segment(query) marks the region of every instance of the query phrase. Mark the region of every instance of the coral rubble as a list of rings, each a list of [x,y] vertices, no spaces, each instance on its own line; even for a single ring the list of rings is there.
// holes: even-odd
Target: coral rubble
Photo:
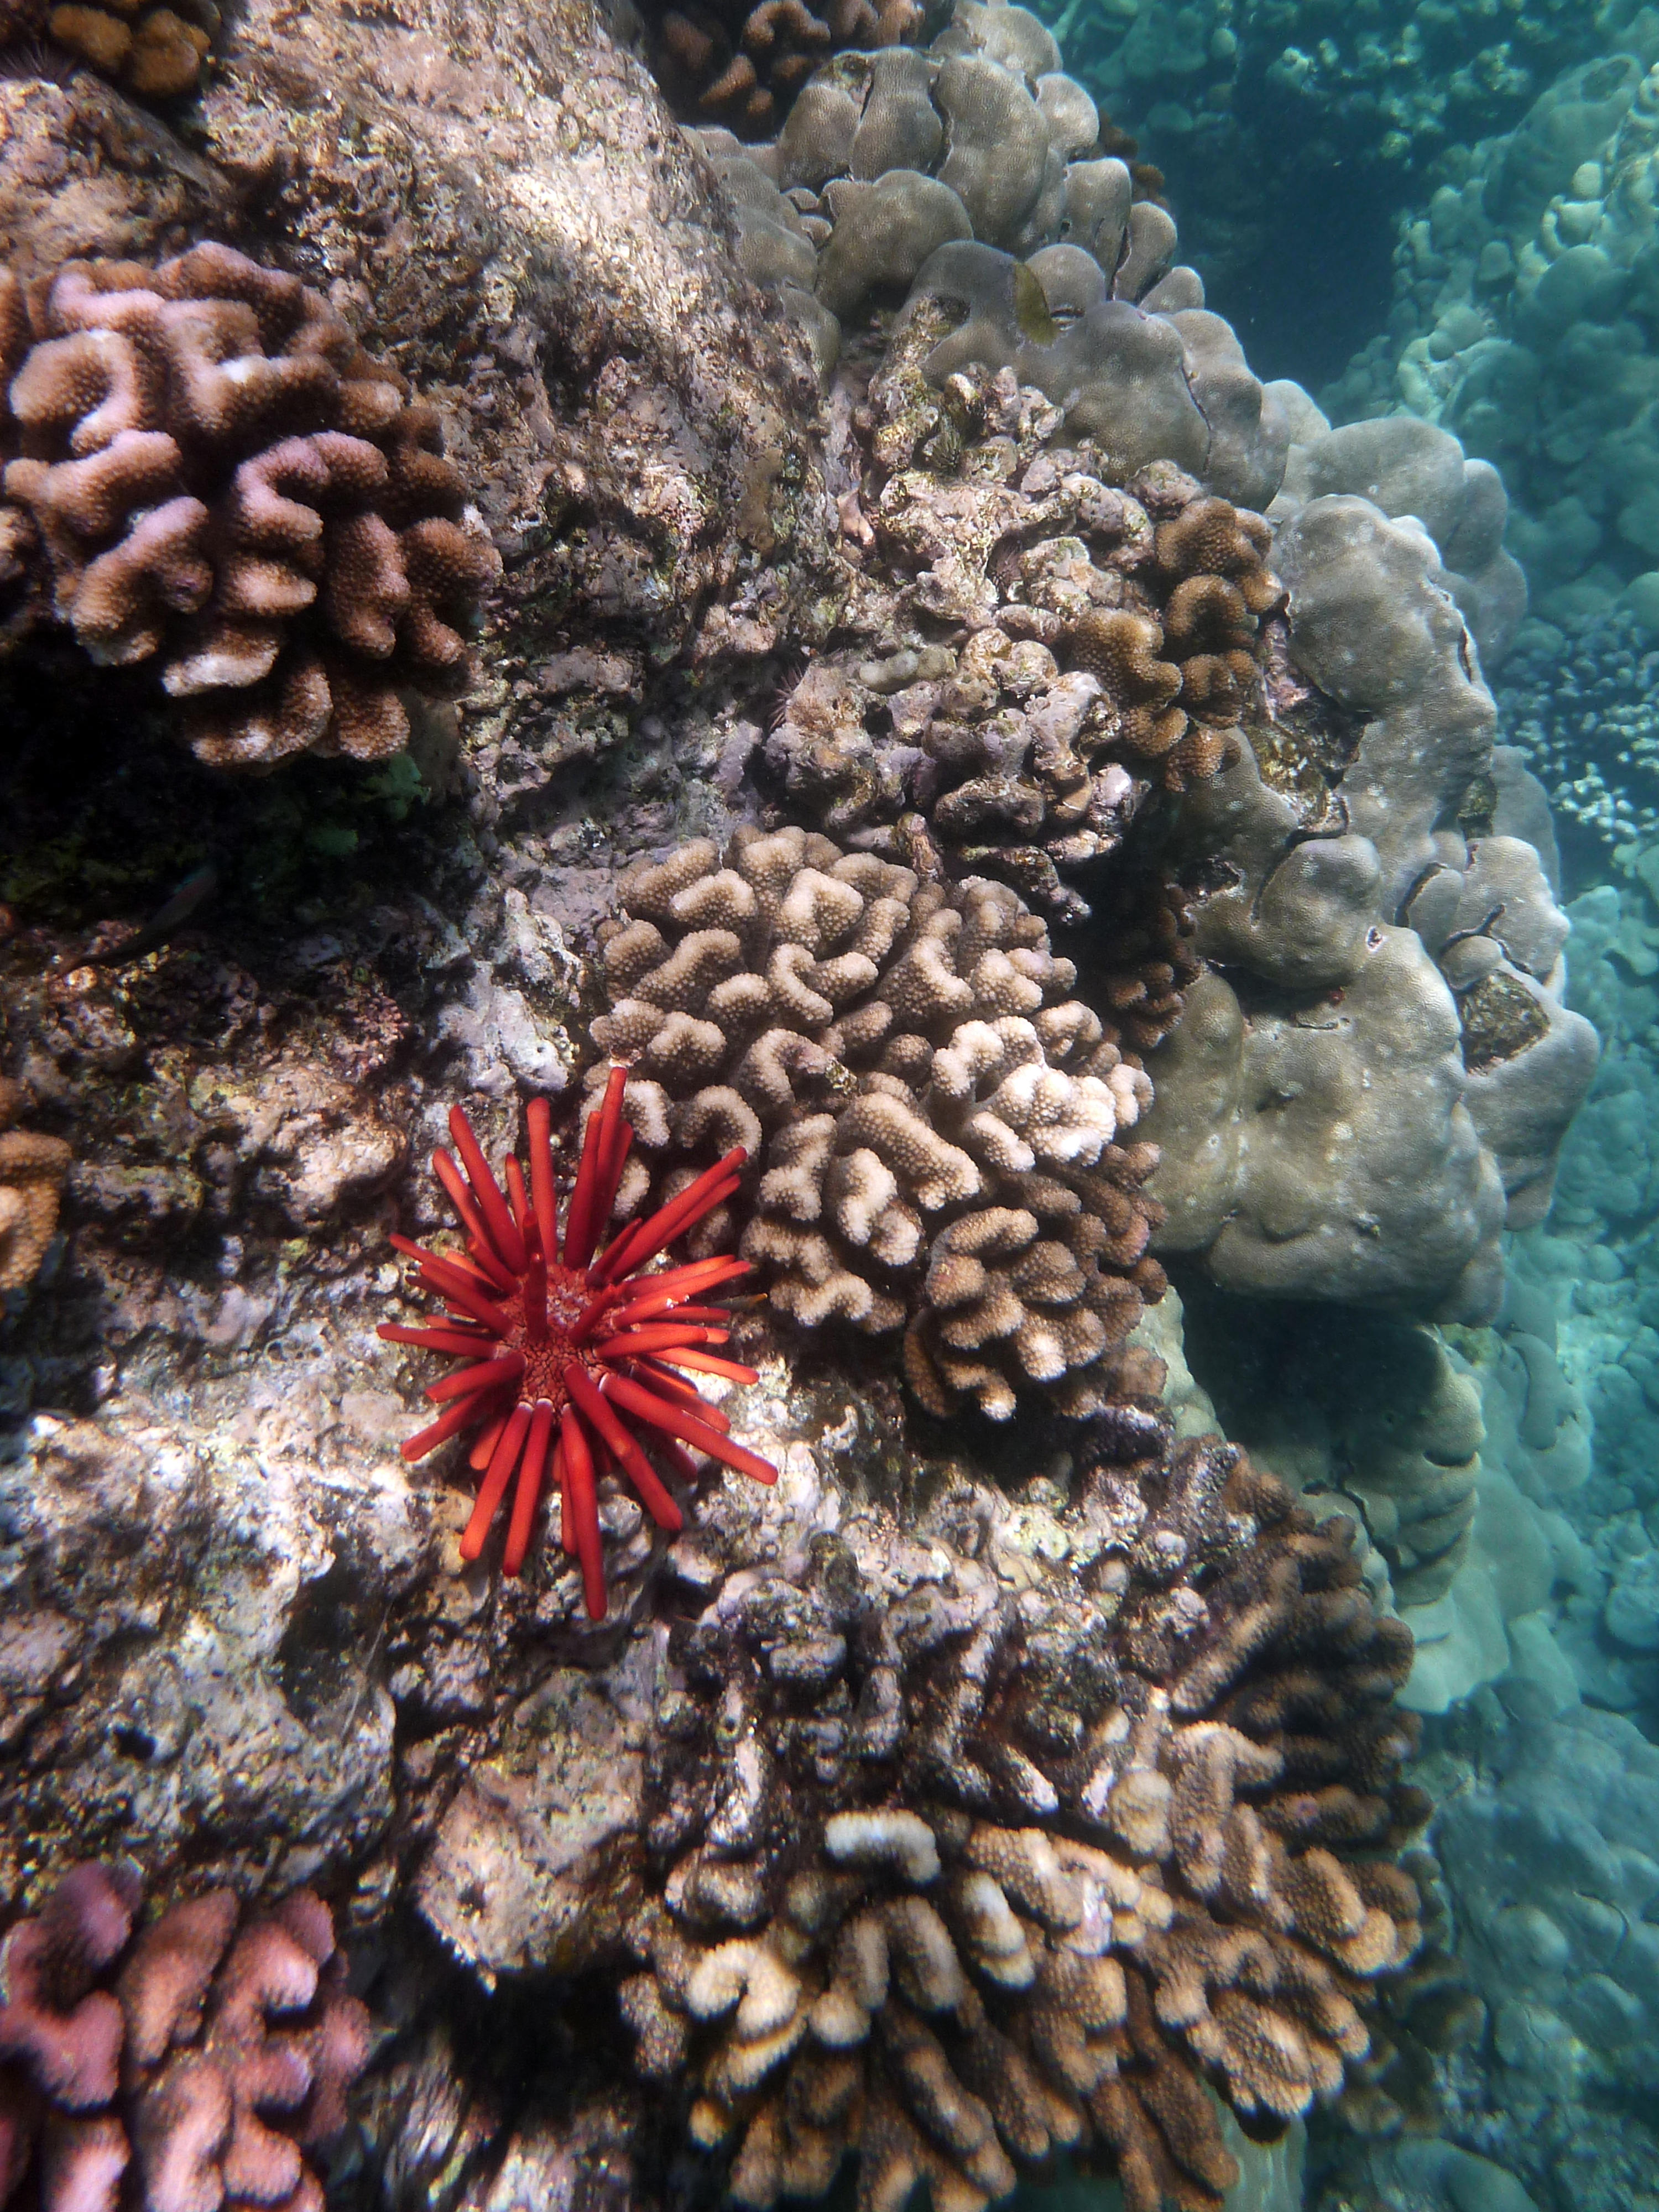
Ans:
[[[711,1144],[743,1146],[759,1170],[739,1249],[769,1274],[773,1305],[809,1328],[836,1320],[877,1335],[904,1328],[906,1373],[923,1403],[941,1414],[965,1400],[1007,1419],[1022,1389],[1048,1384],[1071,1414],[1095,1412],[1111,1392],[1114,1358],[1164,1277],[1146,1250],[1155,1217],[1139,1192],[1154,1156],[1128,1135],[1149,1099],[1149,1086],[1069,991],[1076,969],[1050,951],[1046,927],[1006,887],[974,878],[951,889],[798,830],[738,833],[724,856],[700,840],[663,864],[640,863],[622,883],[628,918],[604,946],[613,1009],[593,1025],[602,1051],[629,1055],[637,1073],[629,1092],[641,1165],[671,1200],[691,1158]],[[718,1249],[734,1225],[715,1212],[702,1249]]]
[[[439,694],[465,685],[471,672],[463,626],[501,562],[480,526],[467,520],[460,477],[442,458],[434,410],[409,402],[404,379],[368,356],[319,295],[223,246],[204,244],[154,269],[74,263],[27,291],[14,276],[4,279],[6,433],[17,454],[4,467],[5,496],[32,518],[52,574],[57,613],[97,662],[116,665],[155,662],[198,757],[214,765],[262,768],[313,748],[373,762],[402,748],[410,730],[400,688]]]
[[[392,1243],[419,1262],[420,1288],[445,1300],[449,1311],[437,1327],[382,1324],[382,1338],[437,1351],[463,1364],[426,1395],[445,1410],[402,1448],[416,1462],[453,1436],[478,1428],[470,1462],[482,1480],[460,1557],[476,1560],[511,1484],[514,1492],[502,1564],[509,1577],[521,1569],[545,1482],[560,1497],[562,1547],[580,1562],[589,1617],[606,1611],[596,1470],[614,1461],[660,1528],[678,1532],[684,1516],[645,1455],[644,1443],[683,1481],[696,1472],[686,1447],[764,1482],[775,1481],[775,1468],[727,1437],[727,1418],[696,1392],[698,1374],[752,1383],[756,1372],[708,1349],[727,1340],[721,1311],[705,1301],[749,1269],[744,1259],[706,1259],[646,1273],[651,1261],[732,1196],[747,1154],[738,1145],[649,1216],[602,1244],[634,1133],[623,1117],[625,1071],[610,1071],[602,1109],[590,1118],[560,1240],[548,1101],[532,1100],[526,1112],[529,1176],[510,1158],[504,1196],[460,1108],[452,1109],[450,1127],[459,1158],[440,1149],[433,1165],[466,1231],[466,1255],[428,1251],[399,1236]]]
[[[371,2026],[364,2006],[343,1990],[344,1967],[328,1908],[310,1891],[295,1891],[268,1913],[243,1919],[233,1893],[211,1890],[139,1925],[141,1883],[131,1865],[84,1863],[64,1872],[36,1912],[14,1921],[0,1947],[0,2188],[8,2202],[23,2186],[44,2206],[117,2203],[128,2172],[153,2212],[182,2212],[198,2204],[270,2205],[318,2212],[323,2191],[305,2155],[338,2135],[346,2122],[344,2095],[368,2058]]]

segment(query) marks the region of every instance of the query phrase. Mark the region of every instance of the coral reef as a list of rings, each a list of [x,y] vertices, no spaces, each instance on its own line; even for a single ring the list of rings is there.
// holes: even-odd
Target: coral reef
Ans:
[[[1429,1768],[1443,1796],[1434,1841],[1458,1936],[1458,1969],[1489,2022],[1486,2036],[1441,2065],[1451,2094],[1438,2124],[1450,2141],[1426,2146],[1417,2172],[1407,2160],[1397,2178],[1427,2182],[1437,2166],[1468,2165],[1450,2199],[1516,2208],[1583,2204],[1603,2212],[1653,2202],[1652,2042],[1647,2032],[1653,1973],[1655,1881],[1650,1844],[1659,1755],[1630,1720],[1589,1709],[1537,1668],[1523,1666],[1453,1716]],[[1390,2153],[1355,2163],[1388,2174]]]
[[[1186,1355],[1228,1432],[1303,1495],[1328,1496],[1360,1516],[1369,1538],[1386,1560],[1394,1601],[1407,1614],[1443,1595],[1467,1556],[1474,1519],[1485,1433],[1480,1389],[1431,1328],[1382,1317],[1297,1304],[1248,1307],[1196,1290],[1184,1305]]]
[[[1366,348],[1323,398],[1339,418],[1406,412],[1443,425],[1502,471],[1516,508],[1510,543],[1528,573],[1535,607],[1556,623],[1630,605],[1650,633],[1659,613],[1659,459],[1646,413],[1654,309],[1646,283],[1653,256],[1653,158],[1659,135],[1659,34],[1643,15],[1598,58],[1580,64],[1549,85],[1514,131],[1475,145],[1427,204],[1402,216],[1389,331]]]
[[[1146,140],[1152,157],[1170,173],[1192,256],[1259,365],[1308,377],[1327,374],[1351,351],[1353,329],[1370,326],[1387,293],[1392,220],[1402,208],[1422,200],[1476,137],[1510,128],[1557,71],[1599,52],[1641,13],[1641,0],[1516,0],[1498,10],[1472,0],[1369,0],[1361,10],[1333,9],[1318,0],[1043,0],[1078,75],[1096,99]]]
[[[72,259],[159,264],[193,239],[224,239],[322,289],[381,362],[395,363],[441,419],[447,448],[507,566],[491,600],[502,627],[484,651],[469,722],[495,811],[535,802],[568,763],[603,760],[678,680],[684,666],[761,668],[786,631],[814,635],[846,590],[823,490],[815,379],[788,325],[769,321],[736,275],[726,216],[705,164],[665,120],[649,76],[573,0],[468,0],[441,26],[346,9],[328,0],[307,7],[302,36],[279,0],[254,0],[226,21],[189,145],[86,70],[61,82],[46,53],[0,81],[0,255],[27,284]]]
[[[71,1147],[64,1139],[18,1128],[15,1124],[29,1102],[22,1085],[0,1079],[0,1293],[26,1288],[40,1269],[57,1227],[61,1190],[72,1158]]]
[[[219,19],[216,7],[187,0],[187,14],[166,6],[89,5],[89,0],[64,0],[46,15],[47,35],[139,100],[167,101],[197,92]]]
[[[1522,570],[1504,546],[1510,508],[1501,480],[1489,462],[1468,459],[1455,437],[1433,425],[1409,417],[1391,417],[1331,430],[1310,410],[1297,426],[1273,519],[1287,520],[1310,498],[1347,494],[1364,496],[1391,518],[1415,517],[1432,538],[1443,573],[1487,670],[1496,670],[1508,656],[1528,602]]]
[[[592,1026],[600,1050],[628,1057],[635,1073],[624,1102],[640,1145],[631,1200],[648,1173],[670,1204],[689,1175],[683,1164],[712,1144],[742,1146],[757,1169],[739,1250],[769,1274],[771,1304],[807,1328],[837,1321],[876,1335],[904,1329],[906,1375],[922,1403],[941,1415],[965,1400],[1006,1420],[1024,1389],[1046,1384],[1072,1415],[1097,1412],[1114,1389],[1115,1357],[1164,1278],[1146,1249],[1155,1218],[1139,1190],[1154,1156],[1128,1136],[1149,1100],[1149,1086],[1068,990],[1076,969],[1050,952],[1046,927],[1010,890],[977,878],[951,889],[824,839],[790,830],[737,833],[723,857],[707,840],[629,871],[620,886],[628,918],[604,945],[612,1010]],[[731,1215],[716,1210],[693,1251],[715,1251],[735,1233]]]
[[[1169,465],[1153,464],[1120,491],[1096,441],[1062,445],[1060,410],[1016,384],[1013,371],[953,370],[936,394],[922,369],[944,324],[922,307],[903,319],[868,391],[861,511],[907,605],[890,629],[819,656],[783,702],[763,757],[788,806],[887,859],[908,859],[918,815],[945,864],[1000,876],[1056,921],[1082,921],[1136,811],[1153,787],[1176,792],[1215,773],[1237,750],[1240,720],[1259,687],[1260,624],[1284,596],[1267,564],[1267,525]]]
[[[428,1251],[399,1236],[392,1242],[419,1263],[419,1288],[444,1300],[448,1311],[436,1327],[381,1324],[381,1338],[436,1351],[463,1364],[426,1394],[445,1411],[401,1448],[405,1459],[417,1462],[455,1434],[480,1430],[469,1457],[481,1484],[459,1552],[464,1560],[477,1559],[510,1485],[514,1492],[502,1571],[516,1577],[528,1549],[544,1480],[560,1499],[560,1542],[580,1564],[589,1618],[602,1619],[606,1605],[598,1500],[598,1470],[614,1462],[661,1528],[678,1533],[684,1516],[644,1453],[644,1443],[684,1482],[695,1475],[694,1451],[766,1483],[776,1480],[776,1468],[727,1437],[727,1418],[696,1394],[699,1374],[753,1383],[757,1372],[710,1351],[730,1334],[707,1298],[749,1271],[746,1260],[710,1259],[644,1273],[673,1241],[690,1234],[735,1192],[748,1153],[738,1145],[653,1212],[601,1246],[634,1134],[623,1116],[626,1071],[611,1069],[601,1109],[590,1116],[560,1239],[548,1101],[532,1099],[526,1113],[529,1177],[510,1157],[504,1196],[460,1108],[449,1117],[456,1156],[440,1149],[433,1166],[466,1232],[466,1255]]]
[[[43,550],[13,520],[4,698],[24,747],[0,971],[8,1057],[75,1152],[64,1254],[45,1294],[9,1302],[0,1395],[30,1419],[1,1461],[0,1836],[10,1887],[88,1850],[138,1852],[156,1881],[276,1892],[325,1864],[399,2046],[365,2107],[360,2195],[434,2211],[690,2194],[771,2203],[860,2154],[869,2191],[977,2205],[1069,2144],[1146,2212],[1164,2195],[1212,2212],[1234,2184],[1231,2107],[1285,2145],[1277,2203],[1293,2197],[1303,2114],[1352,2087],[1385,2117],[1396,2056],[1367,2050],[1374,1994],[1416,1941],[1415,1796],[1407,1627],[1492,1579],[1498,1645],[1441,1668],[1442,1702],[1551,1646],[1641,1711],[1655,1582],[1636,1489],[1594,1541],[1525,1487],[1502,1419],[1570,1458],[1578,1337],[1513,1303],[1501,1332],[1431,1335],[1420,1316],[1492,1306],[1498,1220],[1540,1213],[1589,1047],[1563,1009],[1562,922],[1540,793],[1498,749],[1479,670],[1515,611],[1494,479],[1437,430],[1399,465],[1254,374],[1054,43],[1022,10],[963,5],[932,51],[865,44],[809,82],[769,147],[675,132],[633,58],[567,0],[461,0],[436,17],[252,0],[230,21],[188,143],[87,72],[0,80],[0,240],[33,313],[70,262],[155,270],[206,237],[289,272],[428,403],[503,562],[476,687],[451,713],[416,705],[396,772],[305,757],[259,790],[165,751],[106,777],[88,717],[163,727],[144,660],[100,671],[33,617]],[[500,1577],[485,1541],[552,1384],[496,1365],[526,1355],[565,1169],[590,1269],[608,1217],[619,1270],[655,1206],[715,1270],[739,1243],[770,1291],[753,1304],[644,1314],[592,1346],[670,1370],[623,1376],[679,1426],[740,1436],[777,1481],[688,1484],[665,1531],[626,1475],[561,1501],[560,1541],[532,1547],[534,1451]],[[1238,1275],[1348,1364],[1316,1399],[1329,1433],[1305,1504],[1161,1406],[1151,1117],[1195,1274]],[[393,1227],[422,1249],[449,1316],[453,1425],[493,1409],[484,1498],[398,1455],[430,1345],[380,1340]],[[524,1096],[579,1096],[593,1020],[630,1080],[590,1125],[589,1182],[537,1108],[529,1164],[496,1192]],[[458,1094],[480,1158],[453,1170],[470,1255],[406,1158],[440,1145]],[[789,88],[814,18],[744,9],[725,27]],[[159,939],[158,922],[211,848],[216,891]],[[1606,1289],[1640,1299],[1638,1199]],[[1303,268],[1304,208],[1262,264]],[[1634,1076],[1607,1124],[1640,1124]]]
[[[1522,627],[1515,652],[1504,665],[1497,696],[1504,727],[1547,791],[1553,815],[1609,851],[1617,866],[1639,867],[1643,853],[1659,840],[1659,721],[1653,702],[1659,649],[1632,607],[1607,612],[1566,617],[1560,624],[1533,619]]]
[[[953,2204],[981,2206],[1054,2147],[1099,2141],[1112,2154],[1132,2212],[1154,2212],[1164,2199],[1215,2209],[1237,2174],[1201,2082],[1269,2124],[1332,2093],[1365,2046],[1366,1984],[1407,1958],[1418,1940],[1416,1887],[1384,1856],[1421,1810],[1393,1778],[1410,1735],[1385,1702],[1408,1661],[1408,1638],[1372,1614],[1351,1557],[1352,1523],[1317,1531],[1279,1486],[1211,1441],[1099,1475],[1062,1526],[1104,1569],[1096,1597],[1048,1581],[1014,1604],[962,1558],[901,1599],[908,1548],[973,1522],[970,1495],[941,1498],[912,1540],[862,1521],[816,1539],[791,1569],[732,1577],[672,1639],[672,1697],[646,1790],[654,1904],[637,1930],[648,1967],[623,1991],[647,2075],[692,2075],[694,2137],[732,2145],[732,2199],[757,2208],[827,2188],[844,2153],[857,2148],[871,2202],[897,2203],[924,2177]]]
[[[408,401],[404,380],[370,357],[318,293],[224,246],[210,243],[152,269],[71,264],[27,295],[15,276],[6,278],[8,433],[19,454],[4,467],[5,496],[31,516],[52,571],[56,611],[95,660],[108,666],[155,661],[167,696],[186,704],[182,726],[198,757],[215,766],[264,768],[312,748],[374,762],[403,748],[410,730],[400,689],[438,694],[465,687],[472,673],[462,629],[501,561],[475,518],[469,525],[460,477],[441,457],[436,415]]]
[[[1061,398],[1082,366],[1099,388],[1124,361],[1162,379],[1164,414],[1176,404],[1170,380],[1184,354],[1237,411],[1255,381],[1209,317],[1164,332],[1140,333],[1130,302],[1174,312],[1201,310],[1204,286],[1190,267],[1174,271],[1175,224],[1114,148],[1118,137],[1080,85],[1064,74],[1053,36],[1023,7],[960,0],[927,54],[907,48],[846,54],[812,74],[774,142],[743,147],[730,131],[699,134],[734,205],[744,267],[803,322],[826,376],[838,354],[843,322],[854,331],[870,305],[900,300],[937,252],[955,242],[938,280],[978,307],[976,358],[1001,367],[1024,340],[1055,339],[1052,317],[1089,319],[1089,329],[1062,347],[1027,348],[1046,372],[1021,374]],[[1030,256],[1042,290],[1011,271]],[[1189,401],[1186,412],[1189,445],[1201,420]],[[1189,460],[1188,453],[1157,448],[1143,456]],[[994,319],[1006,327],[988,343]]]
[[[138,1925],[141,1884],[131,1865],[82,1863],[64,1872],[34,1913],[14,1921],[0,1947],[0,2175],[7,2202],[23,2186],[42,2204],[115,2203],[129,2169],[153,2212],[180,2212],[199,2204],[283,2205],[291,2212],[315,2212],[323,2191],[304,2154],[337,2136],[346,2122],[344,2095],[368,2058],[371,2025],[364,2006],[343,1990],[344,1970],[328,1907],[311,1891],[295,1891],[265,1914],[242,1920],[234,1893],[211,1890]]]
[[[1382,1304],[1430,1318],[1489,1318],[1502,1291],[1498,1230],[1538,1221],[1547,1206],[1559,1143],[1595,1069],[1595,1031],[1562,1003],[1565,927],[1533,838],[1553,851],[1540,793],[1509,750],[1492,746],[1495,714],[1433,539],[1413,515],[1399,523],[1354,493],[1322,493],[1280,504],[1273,557],[1291,594],[1289,622],[1269,660],[1261,716],[1246,721],[1239,760],[1189,794],[1176,832],[1176,859],[1206,878],[1194,896],[1194,950],[1217,965],[1188,994],[1187,1019],[1152,1062],[1157,1102],[1148,1130],[1165,1159],[1153,1188],[1169,1212],[1163,1249],[1203,1252],[1214,1280],[1234,1291]],[[1325,441],[1314,432],[1303,447],[1302,483],[1318,486]],[[1461,464],[1449,488],[1466,497]]]

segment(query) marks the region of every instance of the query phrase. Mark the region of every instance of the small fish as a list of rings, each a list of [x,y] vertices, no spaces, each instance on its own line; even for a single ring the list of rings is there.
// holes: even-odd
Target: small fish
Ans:
[[[210,860],[188,875],[161,908],[132,935],[106,949],[87,956],[86,965],[118,965],[131,961],[165,942],[179,927],[213,895],[221,883],[218,864]]]

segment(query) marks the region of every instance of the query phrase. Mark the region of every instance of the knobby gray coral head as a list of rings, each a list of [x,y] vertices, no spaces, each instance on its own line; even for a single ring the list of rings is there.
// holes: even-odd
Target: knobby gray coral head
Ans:
[[[922,1404],[940,1415],[965,1402],[1006,1420],[1022,1391],[1042,1385],[1070,1415],[1096,1413],[1113,1395],[1115,1357],[1164,1275],[1146,1250],[1157,1213],[1139,1193],[1155,1156],[1130,1134],[1152,1097],[1146,1076],[1106,1037],[1097,1015],[1069,995],[1077,971],[1051,951],[1046,927],[1007,887],[976,878],[949,888],[798,830],[738,831],[723,855],[706,839],[629,871],[621,886],[628,921],[610,931],[604,954],[612,1010],[592,1025],[601,1051],[632,1063],[626,1103],[640,1146],[617,1200],[632,1211],[649,1179],[655,1196],[672,1196],[707,1157],[741,1144],[753,1164],[741,1200],[709,1218],[696,1250],[737,1246],[769,1274],[773,1307],[809,1329],[836,1322],[873,1335],[903,1332],[905,1375]]]
[[[1333,2094],[1367,2048],[1370,1985],[1409,1958],[1419,1938],[1418,1892],[1392,1856],[1425,1807],[1398,1778],[1413,1726],[1390,1703],[1410,1662],[1410,1634],[1372,1611],[1346,1521],[1318,1527],[1278,1483],[1213,1440],[1095,1473],[1051,1529],[1065,1564],[1031,1556],[1021,1595],[997,1569],[996,1507],[965,1478],[940,1490],[909,1531],[866,1505],[781,1562],[729,1576],[697,1618],[674,1627],[647,1776],[652,1902],[635,1930],[643,1967],[622,1992],[647,2077],[691,2081],[693,2137],[730,2155],[730,2199],[756,2210],[828,2188],[845,2154],[860,2155],[860,2203],[897,2208],[925,2178],[938,2204],[975,2212],[1058,2148],[1101,2145],[1116,2165],[1130,2212],[1215,2211],[1237,2174],[1207,2085],[1268,2130]]]
[[[19,509],[31,520],[58,616],[100,665],[155,664],[198,757],[216,766],[265,768],[307,749],[375,761],[400,750],[410,732],[400,690],[448,695],[471,680],[465,626],[501,563],[442,449],[436,411],[410,399],[404,378],[366,353],[335,309],[303,283],[215,242],[151,268],[125,263],[70,263],[29,285],[0,270],[0,370],[8,388],[0,424],[12,564],[28,568],[15,522]]]

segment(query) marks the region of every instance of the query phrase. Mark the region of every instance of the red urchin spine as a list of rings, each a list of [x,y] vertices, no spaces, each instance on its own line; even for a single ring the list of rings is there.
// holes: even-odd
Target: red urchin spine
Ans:
[[[516,1474],[502,1571],[516,1577],[524,1563],[544,1486],[558,1487],[562,1550],[580,1561],[588,1615],[600,1620],[607,1607],[597,1500],[597,1477],[614,1463],[659,1527],[677,1532],[684,1516],[641,1448],[643,1430],[658,1460],[684,1482],[696,1472],[685,1446],[767,1485],[777,1480],[775,1467],[729,1438],[727,1417],[702,1399],[685,1373],[752,1383],[757,1371],[708,1349],[729,1340],[729,1316],[720,1306],[695,1303],[750,1271],[746,1261],[716,1257],[648,1273],[641,1271],[735,1192],[747,1154],[739,1146],[647,1219],[627,1224],[596,1258],[595,1249],[611,1215],[634,1134],[622,1111],[627,1071],[612,1066],[601,1106],[589,1116],[560,1245],[548,1100],[538,1097],[526,1109],[529,1184],[516,1158],[507,1161],[503,1194],[460,1107],[449,1114],[455,1152],[436,1152],[433,1167],[465,1232],[466,1253],[434,1254],[398,1235],[391,1243],[419,1263],[421,1286],[445,1301],[446,1319],[425,1328],[383,1323],[381,1338],[435,1351],[465,1364],[426,1392],[443,1413],[400,1448],[405,1459],[416,1462],[453,1436],[477,1427],[468,1462],[482,1479],[460,1552],[476,1560]]]

